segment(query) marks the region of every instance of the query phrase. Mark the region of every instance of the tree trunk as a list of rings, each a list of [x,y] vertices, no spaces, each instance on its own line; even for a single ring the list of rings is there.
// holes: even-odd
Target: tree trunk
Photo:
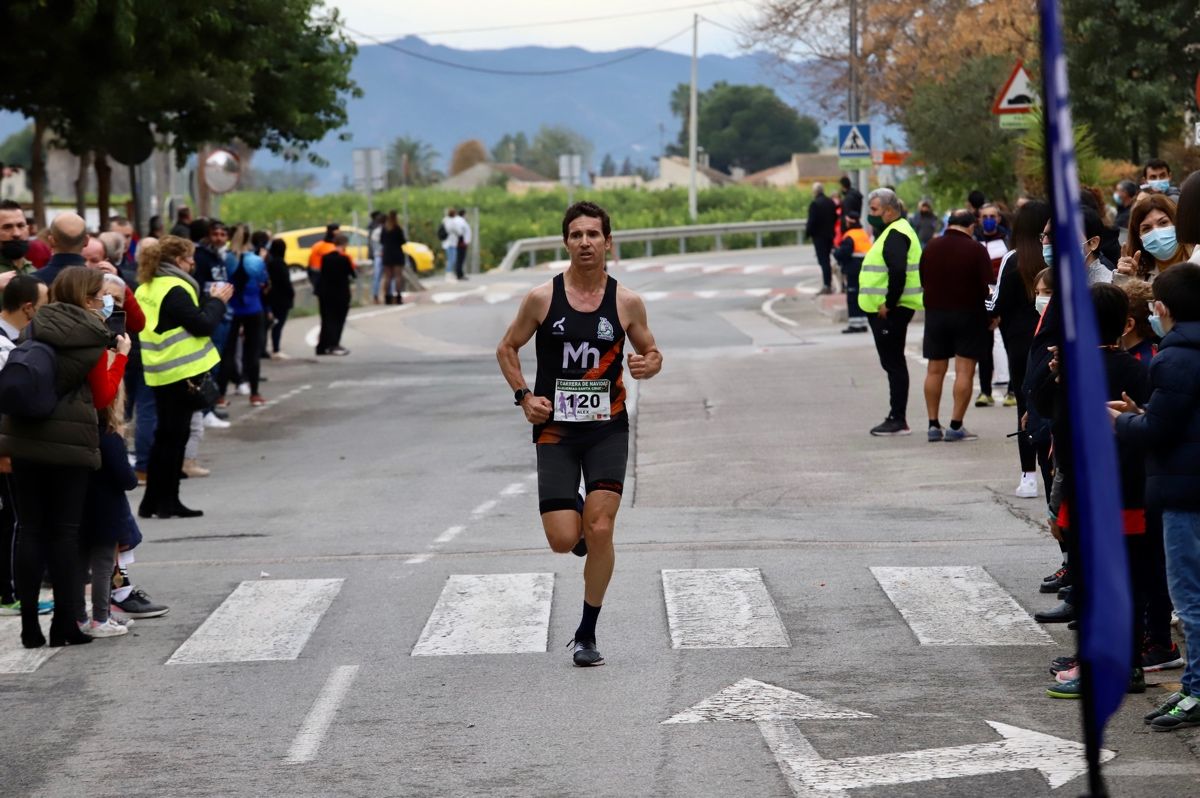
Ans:
[[[107,220],[110,215],[110,202],[112,169],[106,154],[103,150],[95,150],[93,155],[97,189],[97,203],[100,219],[98,229],[107,230]]]
[[[31,160],[30,175],[32,186],[34,220],[39,229],[43,229],[46,223],[45,206],[46,172],[44,158],[44,146],[45,124],[41,116],[34,118],[34,135],[31,150]]]
[[[82,217],[86,217],[86,198],[90,160],[90,152],[84,151],[78,155],[79,161],[77,178],[75,182],[75,199],[76,213]]]

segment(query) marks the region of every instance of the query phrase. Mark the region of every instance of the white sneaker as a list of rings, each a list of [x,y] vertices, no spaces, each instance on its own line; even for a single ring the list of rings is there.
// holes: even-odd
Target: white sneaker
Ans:
[[[237,395],[245,396],[249,396],[251,393],[250,383],[246,382],[242,382],[237,387]]]
[[[128,630],[125,626],[115,623],[111,618],[102,623],[98,623],[94,620],[79,624],[80,631],[89,637],[98,638],[113,637],[127,634]]]
[[[114,604],[110,604],[109,612],[110,620],[123,626],[130,626],[133,624],[133,620],[116,605]]]
[[[204,415],[203,421],[206,428],[219,429],[226,429],[231,427],[231,422],[220,419],[210,411]]]
[[[1039,494],[1036,478],[1033,474],[1023,475],[1019,485],[1014,492],[1016,497],[1023,498],[1037,498]]]

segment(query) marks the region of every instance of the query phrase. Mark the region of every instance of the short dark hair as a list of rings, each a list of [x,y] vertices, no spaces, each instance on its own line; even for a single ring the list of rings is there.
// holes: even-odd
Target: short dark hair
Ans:
[[[1138,184],[1130,180],[1122,180],[1117,183],[1117,188],[1125,193],[1126,195],[1132,199],[1136,198],[1139,188]]]
[[[326,225],[326,230],[324,236],[324,240],[328,242],[335,242],[335,236],[340,229],[340,225],[337,223],[330,223]]]
[[[251,234],[250,239],[251,244],[256,250],[261,249],[267,246],[271,239],[271,235],[267,231],[259,230]]]
[[[212,226],[211,221],[201,216],[189,223],[189,238],[194,242],[198,242],[206,238],[210,235]]]
[[[1110,283],[1096,283],[1090,289],[1091,297],[1096,315],[1101,345],[1113,344],[1122,336],[1129,314],[1129,297],[1121,288]]]
[[[339,233],[334,236],[333,241],[335,247],[346,247],[349,243],[349,238],[346,234]]]
[[[600,219],[603,233],[606,240],[611,237],[611,221],[606,211],[598,205],[589,201],[581,201],[570,206],[563,217],[562,232],[564,243],[567,239],[570,222],[582,216]]]
[[[34,276],[26,274],[18,274],[12,278],[2,294],[2,309],[6,312],[14,312],[26,303],[37,304],[39,296],[39,286],[44,284]]]
[[[844,175],[840,179],[840,184],[843,188],[847,189],[851,188],[851,182],[848,176]]]
[[[1160,301],[1167,307],[1175,321],[1182,322],[1200,320],[1200,265],[1184,262],[1167,268],[1158,275],[1152,284],[1153,293],[1156,300]]]
[[[12,210],[23,211],[22,206],[14,200],[10,199],[0,200],[0,210]]]
[[[1147,161],[1144,165],[1142,171],[1142,176],[1143,180],[1146,179],[1147,172],[1151,169],[1166,169],[1168,176],[1171,172],[1171,169],[1168,163],[1164,160],[1158,158],[1154,158]]]
[[[121,215],[111,215],[108,220],[109,225],[125,225],[130,224],[130,220],[128,218]]]
[[[1177,237],[1180,242],[1193,245],[1200,244],[1200,171],[1192,173],[1180,186],[1180,195],[1177,202],[1176,219],[1176,227]]]
[[[285,257],[287,246],[286,241],[281,238],[276,238],[269,243],[268,254],[273,257],[281,259]]]
[[[183,223],[185,217],[191,218],[191,208],[185,205],[178,208],[176,214],[177,223]]]
[[[968,195],[967,199],[969,204],[975,209],[979,209],[987,202],[986,197],[982,191],[977,189],[971,191]]]
[[[973,213],[965,209],[956,209],[949,217],[948,224],[964,228],[973,226],[977,221]]]
[[[1083,207],[1081,213],[1085,238],[1085,240],[1089,240],[1094,237],[1103,237],[1107,227],[1102,219],[1096,211],[1090,207]]]

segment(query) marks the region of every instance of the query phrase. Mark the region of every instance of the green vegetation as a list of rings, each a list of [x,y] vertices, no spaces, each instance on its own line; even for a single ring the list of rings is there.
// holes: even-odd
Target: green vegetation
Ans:
[[[533,192],[519,198],[497,187],[487,187],[466,194],[427,188],[409,190],[409,237],[441,252],[435,229],[449,205],[480,209],[481,260],[485,269],[499,264],[512,241],[523,238],[553,235],[561,232],[561,216],[566,204],[565,191]],[[345,193],[320,196],[294,192],[236,192],[221,199],[220,215],[226,222],[245,221],[258,228],[286,230],[323,225],[333,220],[350,225],[355,210],[363,227],[368,216],[365,196]],[[780,190],[737,186],[699,192],[699,223],[782,220],[805,217],[810,196],[805,189]],[[606,191],[578,191],[575,198],[595,201],[610,211],[616,229],[688,225],[686,189],[653,192],[628,189]],[[375,195],[375,207],[386,210],[402,208],[402,190],[393,190]],[[722,242],[727,249],[754,246],[754,235],[727,237]],[[654,243],[654,254],[678,253],[678,241],[663,241]],[[687,243],[688,251],[712,249],[713,242],[694,238]],[[775,234],[764,239],[771,244],[796,243],[791,234]],[[644,244],[628,244],[622,253],[626,258],[644,254]]]

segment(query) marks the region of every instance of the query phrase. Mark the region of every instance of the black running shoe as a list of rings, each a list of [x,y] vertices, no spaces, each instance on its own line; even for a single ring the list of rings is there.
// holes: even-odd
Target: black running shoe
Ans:
[[[167,606],[154,604],[145,592],[139,588],[135,588],[122,602],[113,601],[112,605],[131,618],[139,619],[160,617],[167,614],[169,610]]]
[[[605,661],[603,657],[597,649],[595,641],[589,641],[573,640],[573,662],[576,667],[590,667],[603,665]]]
[[[1142,654],[1142,666],[1145,671],[1151,672],[1184,667],[1186,663],[1177,645],[1173,641],[1169,647],[1154,645],[1146,647]]]
[[[870,434],[874,436],[881,437],[906,436],[911,434],[911,430],[904,420],[894,418],[890,416],[880,424],[870,430]]]

